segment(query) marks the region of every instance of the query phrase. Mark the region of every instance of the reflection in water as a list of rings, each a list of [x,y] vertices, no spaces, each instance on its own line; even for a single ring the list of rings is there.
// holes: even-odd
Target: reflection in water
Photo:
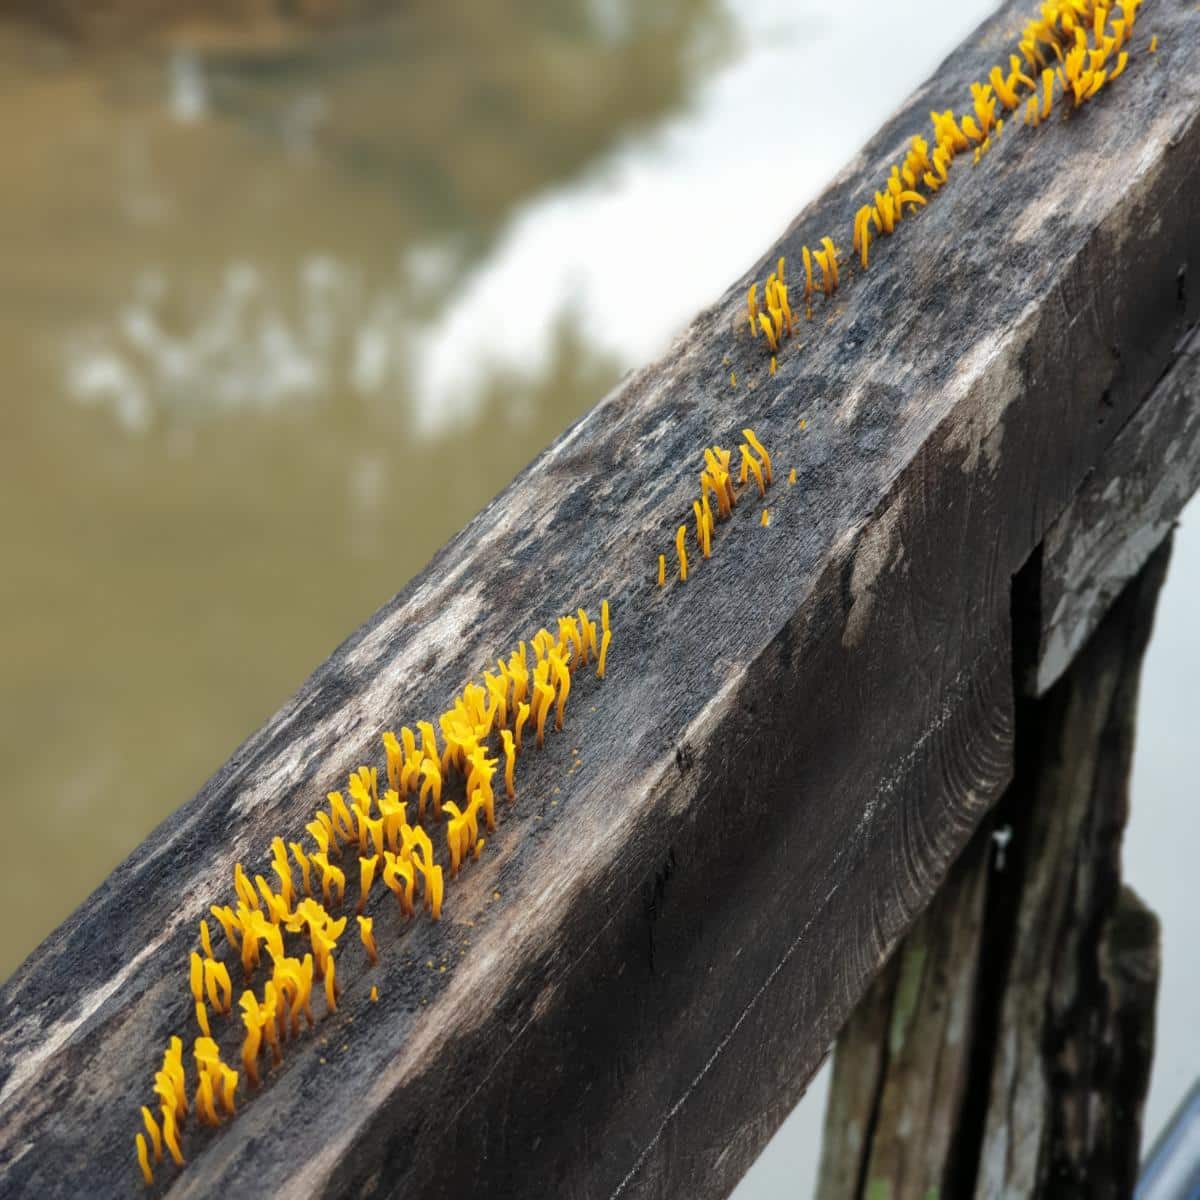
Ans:
[[[31,915],[0,932],[0,976],[8,972],[154,825],[185,799],[339,641],[403,583],[550,440],[614,383],[628,362],[595,345],[577,304],[561,293],[527,359],[496,359],[473,328],[455,331],[453,349],[477,364],[452,420],[432,415],[420,391],[415,350],[455,311],[516,212],[545,190],[564,185],[619,143],[685,106],[725,20],[716,0],[451,3],[419,0],[370,23],[250,47],[210,31],[192,47],[78,50],[0,24],[0,135],[7,155],[2,224],[9,233],[0,298],[0,352],[7,400],[0,410],[0,662],[0,755],[12,795],[0,871],[7,906]]]

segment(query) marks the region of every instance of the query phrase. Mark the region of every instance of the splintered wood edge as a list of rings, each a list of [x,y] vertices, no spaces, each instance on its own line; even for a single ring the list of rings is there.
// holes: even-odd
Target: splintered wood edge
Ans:
[[[367,973],[346,938],[340,1011],[288,1048],[285,1061],[221,1131],[187,1130],[185,1170],[160,1172],[157,1191],[282,1194],[724,1195],[792,1107],[858,997],[930,896],[1011,772],[1010,581],[1167,366],[1199,303],[1177,285],[1200,240],[1190,206],[1200,184],[1200,28],[1189,10],[1152,6],[1140,19],[1163,43],[1085,110],[1033,132],[1012,128],[977,168],[962,160],[933,203],[881,244],[865,277],[849,266],[834,304],[821,304],[770,382],[760,345],[738,334],[746,286],[786,254],[794,275],[800,244],[843,229],[933,107],[961,106],[969,83],[1006,58],[1028,4],[1010,3],[970,38],[716,306],[702,313],[661,362],[634,375],[550,448],[316,671],[294,698],[27,960],[0,992],[0,1162],[12,1187],[29,1195],[72,1195],[104,1178],[119,1194],[138,1185],[131,1144],[166,1038],[192,1029],[184,969],[199,917],[228,895],[233,862],[261,863],[274,833],[295,837],[322,795],[362,761],[379,762],[379,731],[441,712],[463,682],[555,614],[612,597],[614,637],[607,682],[573,687],[567,732],[521,763],[517,798],[483,856],[449,892],[441,926],[377,917],[380,965]],[[689,517],[700,448],[735,438],[753,425],[777,463],[768,528],[743,504],[687,585],[654,586],[656,556]],[[730,390],[726,354],[747,386]]]

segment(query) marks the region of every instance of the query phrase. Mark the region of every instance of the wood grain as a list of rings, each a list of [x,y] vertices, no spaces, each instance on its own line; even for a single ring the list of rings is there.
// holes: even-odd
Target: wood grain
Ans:
[[[977,168],[964,159],[934,202],[878,248],[869,274],[846,270],[842,289],[781,356],[775,380],[740,322],[749,273],[691,325],[662,361],[635,374],[560,438],[307,680],[298,693],[41,945],[0,992],[0,1166],[5,1194],[47,1196],[135,1192],[134,1123],[167,1036],[191,1028],[184,970],[199,916],[226,895],[233,863],[263,864],[271,835],[296,836],[322,795],[362,761],[380,762],[379,731],[442,711],[466,679],[557,613],[612,597],[614,637],[606,683],[579,682],[565,732],[520,765],[518,798],[482,857],[448,893],[444,921],[403,928],[390,908],[375,920],[382,961],[372,973],[346,947],[343,1003],[218,1133],[188,1128],[185,1171],[161,1173],[156,1189],[173,1195],[724,1196],[795,1102],[864,988],[932,893],[1011,773],[1010,580],[1170,361],[1200,302],[1177,278],[1200,252],[1200,26],[1190,8],[1165,3],[1145,10],[1163,45],[1084,111],[1031,132],[1015,126]],[[1007,4],[958,50],[752,268],[760,281],[779,254],[798,264],[801,243],[843,230],[933,107],[963,106],[969,83],[1006,58],[1023,4]],[[689,512],[703,445],[732,442],[751,423],[778,465],[769,529],[746,503],[686,585],[654,587],[655,560]],[[667,262],[630,287],[670,285]]]

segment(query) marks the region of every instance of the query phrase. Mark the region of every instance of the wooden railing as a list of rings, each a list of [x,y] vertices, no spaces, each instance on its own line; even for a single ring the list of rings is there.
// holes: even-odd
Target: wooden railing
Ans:
[[[796,1102],[851,1014],[1015,774],[1023,698],[1064,677],[1125,583],[1143,567],[1196,482],[1195,365],[1183,349],[1200,307],[1200,22],[1191,5],[1153,1],[1142,10],[1133,61],[1117,84],[1065,119],[1009,129],[977,166],[964,157],[930,203],[873,246],[866,273],[844,256],[840,287],[782,347],[775,376],[744,318],[748,283],[847,226],[934,108],[952,107],[1009,52],[1027,3],[1009,3],[964,44],[728,293],[701,315],[661,361],[634,375],[552,446],[312,675],[293,699],[26,961],[0,993],[0,1193],[17,1196],[125,1194],[140,1188],[133,1140],[168,1038],[196,1034],[186,972],[201,918],[228,898],[235,863],[265,872],[270,839],[299,837],[315,806],[362,763],[381,765],[380,732],[442,711],[466,681],[560,612],[611,600],[613,636],[606,679],[576,678],[563,731],[520,760],[518,792],[480,856],[448,885],[441,922],[403,919],[389,896],[376,914],[377,967],[345,936],[338,1008],[292,1042],[219,1129],[184,1127],[185,1168],[157,1165],[154,1188],[180,1195],[725,1196]],[[751,425],[771,452],[776,478],[764,501],[741,503],[684,582],[656,585],[657,558],[691,516],[703,446],[735,441]],[[630,287],[671,287],[672,263],[661,262]],[[237,1020],[213,1028],[236,1066]],[[800,132],[780,129],[780,154]]]

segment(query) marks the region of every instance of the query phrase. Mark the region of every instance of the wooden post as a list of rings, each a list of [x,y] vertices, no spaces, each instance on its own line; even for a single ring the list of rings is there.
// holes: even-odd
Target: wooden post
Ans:
[[[1169,555],[1169,541],[1152,554],[1045,697],[1022,696],[1017,707],[1015,780],[951,874],[948,883],[871,988],[838,1042],[818,1193],[822,1200],[925,1200],[928,1196],[1127,1197],[1133,1193],[1140,1145],[1140,1116],[1150,1071],[1158,958],[1158,922],[1120,882],[1120,843],[1127,815],[1138,677]]]

